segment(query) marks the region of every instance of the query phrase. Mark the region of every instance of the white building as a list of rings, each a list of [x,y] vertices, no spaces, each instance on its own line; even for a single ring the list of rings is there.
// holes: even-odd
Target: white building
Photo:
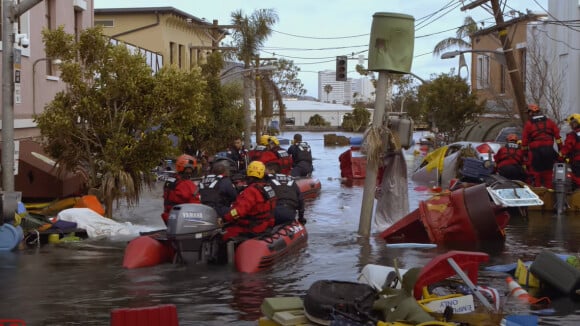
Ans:
[[[549,57],[555,58],[551,65],[553,74],[562,77],[560,84],[562,99],[562,103],[560,109],[564,117],[572,113],[580,113],[580,70],[580,34],[577,22],[580,20],[580,0],[548,0],[548,10],[550,14],[547,19],[548,22],[537,24],[539,32],[537,35],[542,37],[542,41]]]
[[[371,81],[368,77],[364,76],[364,77],[357,79],[352,79],[352,98],[357,101],[370,102],[374,102],[375,98],[375,88]]]
[[[313,101],[308,101],[289,99],[284,99],[284,103],[286,107],[286,118],[294,118],[295,124],[297,126],[304,126],[309,121],[311,117],[317,114],[321,116],[326,121],[330,123],[330,126],[341,126],[345,114],[353,112],[354,108],[348,105],[328,103]],[[254,99],[251,100],[252,106],[251,116],[255,118],[255,108]],[[372,120],[372,115],[374,111],[373,109],[369,109],[371,116],[371,122]],[[276,116],[273,120],[277,120]]]
[[[336,81],[336,71],[331,70],[318,71],[318,99],[322,102],[340,104],[348,104],[352,103],[352,79],[348,77],[347,81]],[[332,88],[331,92],[326,93],[324,87],[329,84]]]

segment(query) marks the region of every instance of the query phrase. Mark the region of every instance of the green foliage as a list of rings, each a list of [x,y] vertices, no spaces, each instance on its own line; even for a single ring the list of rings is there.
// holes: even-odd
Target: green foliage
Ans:
[[[357,103],[353,105],[354,109],[352,113],[348,113],[343,117],[343,121],[341,126],[345,131],[349,131],[356,132],[364,131],[370,123],[370,117],[371,115],[367,108],[365,108],[364,103]]]
[[[35,119],[41,132],[47,152],[58,162],[60,167],[68,171],[83,170],[88,176],[88,187],[101,189],[110,215],[113,201],[123,198],[130,204],[137,203],[142,187],[150,182],[150,172],[162,159],[176,154],[167,135],[172,134],[182,138],[188,134],[192,126],[200,126],[206,123],[206,109],[203,105],[206,85],[198,70],[183,72],[171,67],[163,68],[154,76],[143,56],[130,53],[125,46],[113,46],[97,27],[82,31],[77,43],[72,35],[66,34],[62,26],[54,30],[43,30],[43,38],[48,56],[61,59],[61,78],[68,86],[58,94]]]
[[[298,77],[300,70],[299,66],[295,66],[293,61],[285,59],[280,59],[273,62],[273,64],[277,69],[273,72],[272,79],[278,87],[282,96],[287,97],[296,97],[304,95],[306,92],[304,85]]]
[[[309,126],[329,126],[330,124],[330,123],[326,121],[323,117],[318,114],[314,114],[316,115],[311,116],[309,120],[306,125]]]
[[[477,96],[471,92],[468,84],[461,77],[448,74],[442,74],[433,80],[420,86],[418,97],[423,113],[438,130],[445,135],[448,141],[456,140],[461,131],[476,119],[484,111],[485,103],[477,103]]]
[[[243,107],[240,101],[242,97],[242,89],[240,83],[230,83],[221,85],[220,72],[224,64],[223,57],[218,51],[208,56],[206,64],[202,65],[202,74],[207,81],[207,87],[204,105],[207,109],[207,113],[205,124],[194,125],[189,131],[188,138],[182,139],[181,145],[184,150],[186,149],[202,150],[211,155],[223,150],[229,146],[233,139],[241,136],[243,129]]]

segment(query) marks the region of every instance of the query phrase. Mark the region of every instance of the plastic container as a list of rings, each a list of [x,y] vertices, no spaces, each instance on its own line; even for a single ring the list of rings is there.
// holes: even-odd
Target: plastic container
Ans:
[[[0,228],[0,251],[11,251],[15,249],[23,238],[23,231],[20,226],[16,226],[16,227],[8,223],[4,223]]]
[[[566,294],[571,294],[576,290],[580,288],[580,270],[575,268],[557,255],[549,251],[542,251],[536,258],[529,269],[539,280],[548,284],[559,291]]]

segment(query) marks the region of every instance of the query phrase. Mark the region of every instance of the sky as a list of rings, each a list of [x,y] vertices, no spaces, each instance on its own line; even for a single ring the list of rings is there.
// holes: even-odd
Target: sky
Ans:
[[[441,59],[433,55],[432,50],[438,42],[449,37],[454,37],[457,29],[463,22],[466,16],[470,16],[484,28],[494,26],[495,22],[488,6],[462,11],[461,7],[475,0],[283,0],[123,0],[94,0],[95,8],[163,7],[171,6],[199,18],[205,18],[209,23],[216,19],[221,26],[231,24],[231,12],[241,9],[243,13],[249,16],[257,9],[274,9],[280,19],[273,27],[273,32],[266,42],[260,54],[260,58],[284,58],[293,61],[301,70],[299,77],[307,91],[307,96],[318,97],[318,71],[327,70],[335,70],[337,56],[346,54],[349,58],[358,58],[361,53],[365,59],[368,53],[371,26],[374,13],[383,12],[403,14],[413,16],[415,20],[415,32],[414,55],[411,72],[423,79],[430,79],[431,76],[449,72],[458,65],[458,58],[450,59]],[[548,9],[547,0],[506,0],[500,0],[505,15],[504,20],[510,20],[509,12],[543,12]],[[348,60],[348,78],[361,78],[354,70],[357,60]],[[367,61],[361,63],[366,67]]]

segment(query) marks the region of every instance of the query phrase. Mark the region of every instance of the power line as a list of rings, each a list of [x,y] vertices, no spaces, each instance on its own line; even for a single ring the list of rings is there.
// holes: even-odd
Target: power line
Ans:
[[[307,36],[292,34],[274,30],[271,30],[274,32],[285,35],[299,38],[312,39],[343,39],[360,37],[365,36],[369,36],[369,33],[354,35],[350,36],[332,37],[319,37]]]
[[[543,10],[553,19],[557,22],[561,22],[558,18],[554,16],[546,9],[536,0],[533,0],[534,2],[535,3]],[[574,31],[579,32],[580,32],[580,30],[576,29],[565,24],[562,24],[562,26],[564,26]]]

